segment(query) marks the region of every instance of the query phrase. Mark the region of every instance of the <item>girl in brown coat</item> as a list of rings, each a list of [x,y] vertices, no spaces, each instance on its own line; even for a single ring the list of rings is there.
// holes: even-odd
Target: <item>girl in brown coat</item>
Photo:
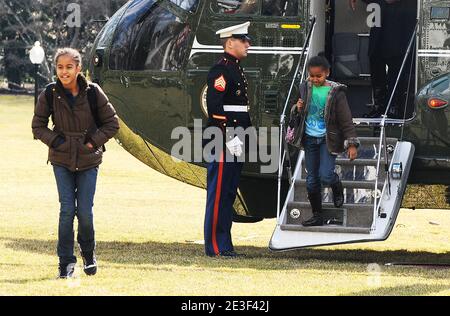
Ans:
[[[60,207],[57,251],[59,258],[59,278],[67,278],[73,275],[76,259],[74,255],[74,241],[73,222],[76,215],[78,219],[78,232],[77,239],[84,264],[84,272],[89,275],[95,274],[97,270],[97,264],[95,254],[95,241],[92,210],[98,171],[98,167],[102,161],[103,145],[116,134],[119,128],[118,118],[114,109],[107,97],[99,86],[88,82],[81,73],[81,57],[79,52],[70,48],[64,48],[57,51],[55,58],[58,79],[56,83],[51,86],[51,105],[47,102],[48,92],[43,91],[40,95],[36,104],[32,124],[33,136],[45,143],[49,148],[49,160],[53,167],[59,195]],[[95,108],[90,104],[88,95],[94,95],[96,102]],[[50,115],[54,125],[53,129],[47,128]]]

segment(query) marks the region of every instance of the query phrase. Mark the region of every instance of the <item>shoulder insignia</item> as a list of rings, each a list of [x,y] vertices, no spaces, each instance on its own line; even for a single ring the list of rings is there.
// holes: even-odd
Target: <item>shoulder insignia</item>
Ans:
[[[226,81],[223,75],[221,75],[221,76],[216,79],[215,78],[214,84],[214,88],[219,91],[221,92],[225,91],[226,85]]]

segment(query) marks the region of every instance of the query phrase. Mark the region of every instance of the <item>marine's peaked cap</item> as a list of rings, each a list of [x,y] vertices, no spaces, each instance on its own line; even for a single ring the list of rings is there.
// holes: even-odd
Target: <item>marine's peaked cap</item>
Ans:
[[[228,27],[217,31],[216,34],[220,35],[220,38],[237,37],[250,39],[248,36],[248,28],[250,24],[249,20],[246,22],[241,24]]]

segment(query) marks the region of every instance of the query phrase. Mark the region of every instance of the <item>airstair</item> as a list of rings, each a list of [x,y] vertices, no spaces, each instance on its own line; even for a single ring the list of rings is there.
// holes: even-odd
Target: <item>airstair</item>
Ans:
[[[269,244],[270,250],[279,251],[314,246],[373,241],[381,241],[387,239],[391,233],[397,217],[407,185],[407,181],[414,154],[414,145],[409,142],[386,136],[386,130],[387,114],[393,99],[393,91],[385,113],[380,120],[372,122],[379,133],[379,137],[359,137],[361,145],[358,149],[358,158],[352,162],[347,158],[345,153],[338,156],[336,160],[336,171],[342,182],[344,189],[344,203],[341,208],[336,208],[333,203],[333,195],[330,187],[322,187],[322,215],[324,219],[324,226],[303,227],[302,222],[312,216],[311,206],[307,197],[304,152],[300,151],[295,164],[290,161],[290,148],[284,141],[286,116],[285,115],[294,82],[293,80],[284,109],[280,118],[280,150],[278,180],[278,205],[276,226]],[[289,183],[289,189],[285,202],[281,201],[281,183],[286,169]],[[411,38],[394,90],[396,90],[400,76],[413,43],[418,25]],[[306,43],[308,43],[314,30],[315,20],[313,19]],[[297,74],[302,62],[301,58],[296,70]],[[304,66],[301,81],[306,73]]]
[[[277,224],[269,245],[271,250],[286,250],[310,246],[326,245],[343,243],[386,240],[391,232],[399,211],[405,190],[414,152],[414,147],[411,143],[399,141],[394,138],[386,138],[379,147],[380,138],[364,137],[360,139],[361,145],[358,151],[358,159],[351,161],[342,154],[336,160],[336,172],[342,181],[344,189],[344,205],[339,208],[334,207],[331,188],[327,187],[322,187],[322,195],[323,201],[322,214],[324,218],[324,226],[304,227],[301,222],[312,216],[311,206],[307,198],[306,183],[306,171],[304,165],[304,152],[300,153],[285,203],[277,219]]]

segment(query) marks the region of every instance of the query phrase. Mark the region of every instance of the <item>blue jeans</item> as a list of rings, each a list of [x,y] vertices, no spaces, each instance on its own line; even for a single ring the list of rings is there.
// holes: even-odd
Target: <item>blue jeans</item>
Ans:
[[[74,232],[73,227],[74,217],[77,216],[78,220],[78,229],[77,240],[80,246],[82,252],[92,252],[95,248],[95,237],[93,221],[93,211],[92,211],[98,171],[98,167],[82,171],[72,172],[64,167],[53,165],[53,168],[56,180],[60,205],[57,253],[60,259],[60,263],[66,264],[76,262],[76,258],[74,255]]]
[[[327,146],[325,137],[321,137],[319,138],[306,135],[303,141],[305,153],[305,159],[307,174],[306,180],[308,193],[312,193],[321,192],[321,184],[332,185],[338,182],[339,178],[335,171],[335,165],[336,155],[330,154]]]

